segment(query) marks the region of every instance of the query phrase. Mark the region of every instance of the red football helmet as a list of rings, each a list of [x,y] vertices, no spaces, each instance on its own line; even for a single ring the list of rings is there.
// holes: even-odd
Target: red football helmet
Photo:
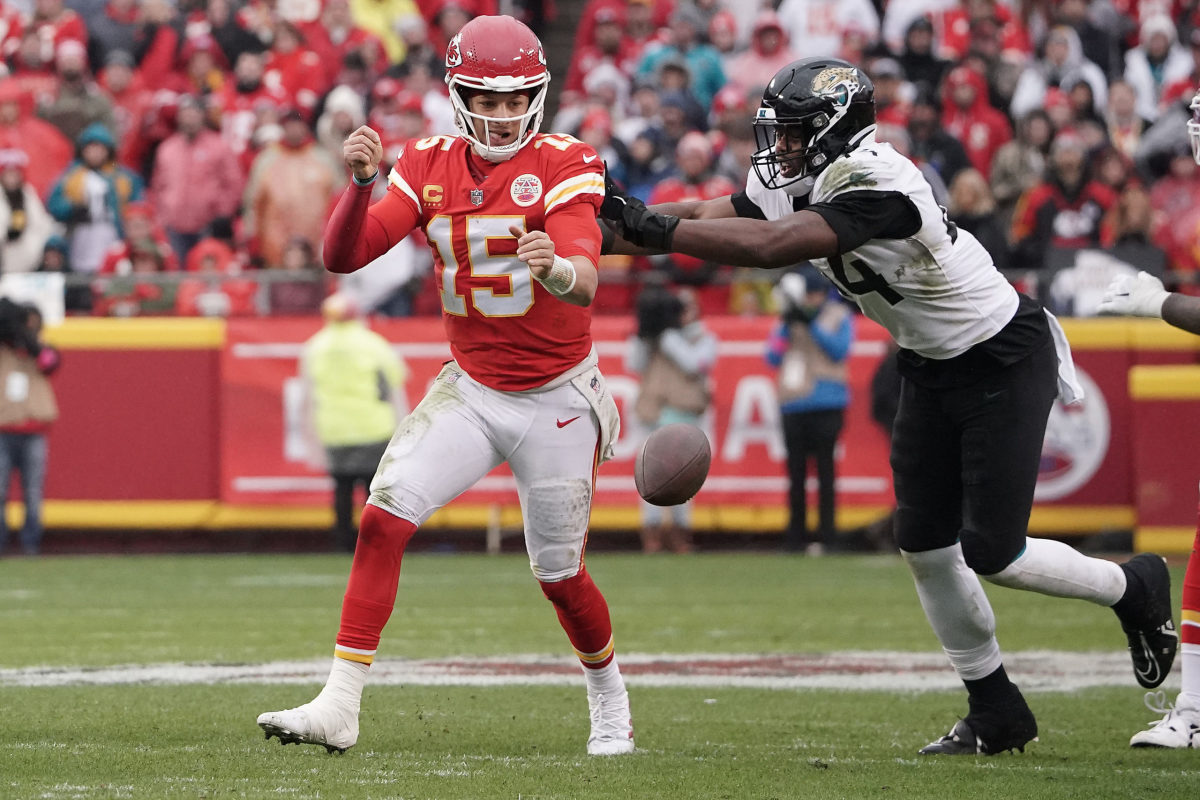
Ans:
[[[537,134],[542,120],[548,84],[550,79],[543,48],[537,37],[526,25],[509,16],[479,16],[468,22],[448,44],[445,57],[446,79],[459,130],[481,157],[496,162],[508,160]],[[505,92],[528,92],[530,101],[527,111],[517,118],[491,118],[473,113],[468,108],[467,98],[470,91]],[[516,140],[511,144],[499,146],[489,145],[488,122],[518,122],[522,124]],[[482,139],[477,135],[474,125],[476,121],[483,122]]]

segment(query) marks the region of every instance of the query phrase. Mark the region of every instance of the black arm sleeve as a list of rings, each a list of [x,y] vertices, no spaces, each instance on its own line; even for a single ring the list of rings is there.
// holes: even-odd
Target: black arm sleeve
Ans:
[[[749,198],[744,190],[733,194],[730,198],[738,217],[765,220],[766,217],[762,210]]]
[[[902,239],[915,235],[921,228],[920,214],[912,200],[899,192],[862,190],[844,193],[824,202],[809,205],[806,209],[821,215],[837,235],[839,252],[849,252],[871,239]]]

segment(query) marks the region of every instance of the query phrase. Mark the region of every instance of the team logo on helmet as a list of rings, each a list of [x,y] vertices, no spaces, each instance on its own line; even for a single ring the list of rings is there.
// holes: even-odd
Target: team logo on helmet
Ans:
[[[540,179],[535,175],[527,173],[519,176],[514,180],[511,186],[511,197],[516,204],[523,207],[531,206],[538,201],[542,194],[542,185]]]
[[[862,86],[857,69],[853,67],[828,67],[817,74],[812,81],[811,90],[813,95],[827,98],[839,106],[848,104]]]
[[[456,67],[462,65],[462,57],[460,47],[461,34],[456,34],[448,44],[446,52],[445,63],[447,67]]]

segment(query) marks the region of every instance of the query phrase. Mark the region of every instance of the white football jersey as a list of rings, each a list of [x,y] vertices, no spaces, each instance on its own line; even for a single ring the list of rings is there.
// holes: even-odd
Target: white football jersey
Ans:
[[[950,222],[917,167],[888,144],[876,142],[871,132],[849,154],[837,159],[818,176],[808,199],[808,205],[825,203],[855,192],[900,194],[911,202],[920,218],[920,229],[907,238],[874,238],[837,257],[813,260],[813,264],[869,317],[886,327],[899,345],[929,359],[949,359],[994,336],[1015,316],[1020,298],[994,264],[990,255],[974,236]],[[782,189],[766,189],[751,168],[745,194],[771,221],[795,211],[794,199]]]

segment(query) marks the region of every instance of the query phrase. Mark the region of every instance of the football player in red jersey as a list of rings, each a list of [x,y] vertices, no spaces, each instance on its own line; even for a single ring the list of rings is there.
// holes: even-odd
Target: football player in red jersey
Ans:
[[[1179,749],[1200,749],[1200,525],[1198,525],[1183,582],[1180,636],[1181,690],[1172,706],[1160,692],[1147,693],[1146,704],[1151,710],[1165,715],[1148,729],[1137,733],[1131,739],[1130,746]],[[1142,271],[1135,277],[1124,275],[1113,279],[1099,307],[1101,313],[1160,318],[1176,328],[1200,335],[1200,297],[1167,291],[1159,278]],[[1192,119],[1187,122],[1186,128],[1196,163],[1200,165],[1200,91],[1191,100]]]
[[[293,709],[262,714],[257,721],[269,737],[342,751],[356,743],[361,689],[393,606],[404,547],[421,523],[504,461],[516,479],[531,567],[580,660],[586,680],[591,722],[588,754],[621,755],[634,750],[628,696],[615,657],[608,607],[583,564],[596,466],[608,457],[619,430],[617,411],[591,345],[589,306],[596,290],[600,235],[594,218],[604,195],[603,165],[593,148],[568,136],[539,133],[549,75],[540,41],[525,25],[508,16],[482,16],[470,21],[448,45],[445,68],[460,135],[428,137],[405,147],[392,170],[385,198],[370,206],[371,186],[378,177],[383,152],[378,134],[364,125],[345,140],[344,155],[354,177],[326,226],[325,264],[332,272],[351,272],[372,261],[414,230],[423,229],[431,247],[452,356],[420,404],[402,421],[381,461],[361,520],[329,680],[314,701]]]

